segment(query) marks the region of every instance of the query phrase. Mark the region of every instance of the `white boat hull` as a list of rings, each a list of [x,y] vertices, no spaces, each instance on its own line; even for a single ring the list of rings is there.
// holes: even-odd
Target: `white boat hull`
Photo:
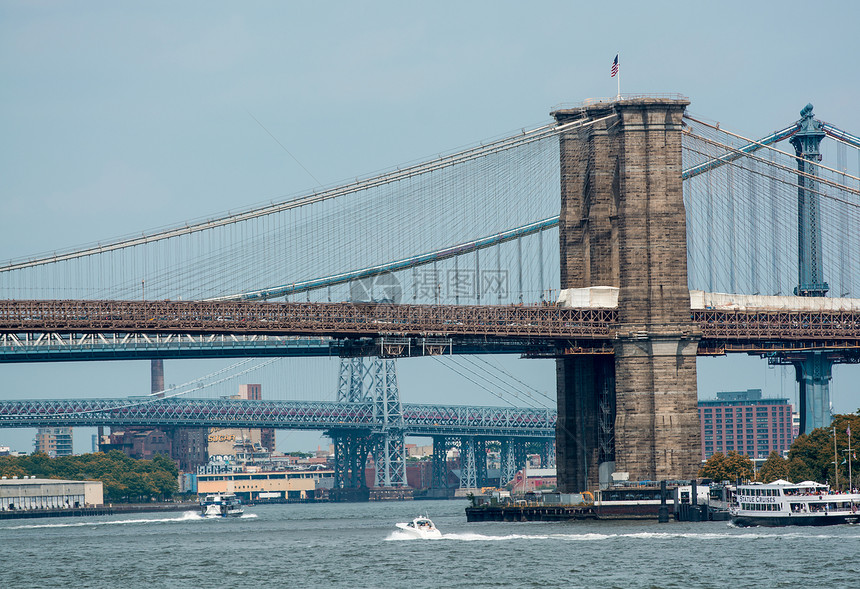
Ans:
[[[226,512],[222,512],[221,506],[217,505],[207,505],[203,510],[202,515],[205,517],[238,517],[244,514],[244,510],[241,508],[232,508],[227,510]]]
[[[844,524],[857,524],[860,520],[860,494],[831,491],[829,485],[808,481],[794,484],[781,479],[768,484],[754,483],[738,485],[730,508],[731,520],[735,525],[743,527],[752,526],[776,527],[789,526],[824,526]]]
[[[792,515],[776,516],[763,516],[733,515],[731,518],[732,523],[741,527],[752,527],[756,526],[769,527],[796,526],[821,526],[847,524],[856,524],[860,519],[856,514],[793,514]]]
[[[411,536],[422,539],[437,539],[442,537],[441,532],[435,527],[427,529],[414,527],[407,523],[396,523],[397,528]]]
[[[206,496],[201,502],[201,515],[204,517],[240,517],[244,512],[241,503],[234,494],[211,494]]]

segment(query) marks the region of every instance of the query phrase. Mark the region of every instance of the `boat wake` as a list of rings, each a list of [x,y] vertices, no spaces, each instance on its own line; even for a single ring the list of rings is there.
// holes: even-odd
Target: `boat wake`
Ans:
[[[418,541],[425,540],[438,540],[442,538],[421,538],[417,536],[404,531],[397,530],[390,533],[385,539],[387,541],[410,541],[414,540]]]
[[[435,540],[442,540],[468,542],[540,541],[567,541],[571,542],[584,541],[590,542],[623,538],[638,539],[648,541],[664,539],[668,540],[683,539],[712,541],[722,539],[730,540],[772,538],[775,534],[763,533],[740,533],[729,531],[719,533],[664,533],[652,532],[609,534],[594,533],[574,534],[520,534],[492,535],[476,533],[448,533]],[[389,534],[385,541],[421,540],[421,539],[404,532],[395,531]],[[809,538],[835,538],[838,536],[804,533],[788,534],[781,532],[780,537]]]
[[[128,519],[104,521],[77,521],[73,523],[29,524],[6,527],[2,528],[8,530],[23,529],[69,528],[90,526],[93,527],[137,524],[170,523],[186,522],[203,519],[196,512],[188,511],[179,516],[168,518],[150,518]]]

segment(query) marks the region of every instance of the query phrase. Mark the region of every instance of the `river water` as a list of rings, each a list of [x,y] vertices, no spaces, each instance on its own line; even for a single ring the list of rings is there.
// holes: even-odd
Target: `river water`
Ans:
[[[202,519],[193,512],[0,521],[0,586],[4,588],[146,588],[385,587],[548,587],[629,588],[756,587],[828,588],[860,587],[860,526],[838,526],[826,528],[735,528],[725,522],[659,524],[650,522],[465,523],[465,501],[249,506],[243,518]],[[444,534],[441,540],[410,539],[395,529],[395,522],[408,520],[425,511]]]

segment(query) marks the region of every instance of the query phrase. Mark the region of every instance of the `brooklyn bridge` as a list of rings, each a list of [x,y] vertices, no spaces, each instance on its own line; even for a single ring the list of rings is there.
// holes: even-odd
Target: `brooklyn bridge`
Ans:
[[[312,426],[334,432],[343,485],[370,452],[389,470],[385,484],[403,484],[403,438],[405,434],[436,435],[439,453],[453,436],[472,454],[477,440],[554,437],[560,488],[573,492],[597,486],[601,471],[624,472],[638,480],[694,478],[701,444],[697,410],[696,357],[741,353],[796,367],[803,432],[829,424],[831,366],[859,361],[860,328],[858,212],[860,176],[847,173],[847,153],[860,150],[860,138],[814,117],[812,104],[804,107],[798,120],[764,138],[749,138],[688,114],[689,100],[679,95],[617,97],[557,108],[546,125],[421,163],[229,215],[118,240],[10,262],[0,268],[0,362],[30,362],[261,356],[343,357],[337,403],[326,406],[209,405],[169,399],[51,402],[30,400],[0,401],[0,428],[51,423],[117,425],[126,420],[170,424],[179,416],[198,424],[229,422],[278,427]],[[508,353],[556,360],[557,414],[512,414],[492,408],[471,408],[481,422],[454,419],[452,408],[401,404],[393,376],[395,358]],[[350,389],[347,381],[364,382],[363,357],[376,358],[373,385]],[[823,141],[834,143],[837,163],[822,160]],[[511,451],[507,460],[512,469],[523,454]]]

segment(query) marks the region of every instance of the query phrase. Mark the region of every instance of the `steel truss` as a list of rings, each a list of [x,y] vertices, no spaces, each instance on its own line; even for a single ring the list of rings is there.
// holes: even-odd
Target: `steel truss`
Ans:
[[[448,488],[448,483],[449,475],[447,456],[448,449],[453,446],[453,442],[452,438],[444,436],[433,436],[432,475],[431,488]]]
[[[373,430],[366,442],[368,452],[364,452],[363,457],[338,457],[337,452],[350,452],[353,448],[345,441],[335,447],[335,464],[343,464],[345,481],[352,475],[350,469],[357,468],[363,473],[368,453],[373,455],[376,468],[376,478],[375,483],[377,487],[397,487],[406,485],[404,428],[403,413],[396,381],[396,368],[393,360],[352,358],[341,360],[338,393],[338,402],[356,404],[370,404],[373,409]],[[361,440],[354,440],[353,444],[364,450],[364,434],[360,434]],[[343,433],[340,438],[349,438],[351,434]]]
[[[363,488],[367,486],[364,474],[365,465],[371,444],[371,436],[368,430],[339,430],[329,430],[328,435],[334,440],[335,460],[334,484],[337,489],[350,488]]]
[[[500,485],[504,486],[513,481],[520,467],[517,462],[516,441],[512,438],[506,438],[501,441],[500,472]]]
[[[374,454],[376,465],[376,485],[380,487],[398,487],[407,485],[405,447],[404,420],[397,382],[395,360],[376,359],[374,363],[374,416],[382,431],[376,434],[376,448]]]
[[[462,489],[477,489],[477,472],[476,457],[475,438],[472,436],[461,437],[459,442],[460,450],[460,468],[461,474],[459,487]]]
[[[0,362],[68,361],[73,360],[87,361],[92,360],[216,357],[289,357],[337,355],[338,342],[326,337],[299,337],[258,334],[203,334],[181,333],[160,334],[107,332],[91,333],[44,332],[40,333],[0,333]]]
[[[127,333],[115,332],[83,333],[55,332],[29,332],[25,333],[0,333],[0,363],[25,362],[74,361],[187,358],[236,357],[415,357],[448,354],[525,354],[536,357],[540,356],[555,357],[557,342],[552,338],[521,339],[478,337],[422,337],[406,338],[389,336],[349,338],[282,336],[262,334]]]
[[[123,399],[7,400],[0,401],[0,427],[74,426],[79,427],[116,426],[178,426],[297,429],[310,430],[358,430],[376,428],[372,403],[343,403],[295,401],[165,398],[140,397]],[[527,408],[402,404],[405,434],[418,436],[475,435],[496,439],[506,436],[533,438],[553,438],[557,416],[556,410]]]
[[[775,342],[803,342],[838,341],[856,346],[860,343],[860,311],[808,311],[714,310],[696,310],[692,312],[694,324],[700,327],[703,342],[710,343],[716,341],[737,341],[762,342],[760,346],[768,346]]]
[[[24,301],[0,300],[0,354],[41,354],[41,358],[78,349],[82,355],[143,348],[140,357],[168,356],[171,350],[188,355],[210,348],[212,355],[237,355],[267,355],[266,349],[288,355],[379,355],[388,357],[452,353],[517,352],[533,356],[588,353],[612,353],[611,342],[620,329],[616,309],[576,309],[545,306],[386,305],[341,303],[312,303],[77,301]],[[748,342],[766,349],[781,341],[785,346],[810,345],[823,341],[850,347],[860,346],[860,311],[692,310],[693,327],[701,334],[700,344],[707,351],[724,342]]]
[[[453,335],[525,338],[606,338],[617,316],[615,309],[575,309],[552,306],[400,305],[365,303],[295,303],[155,301],[86,301],[4,300],[0,303],[0,333],[54,332],[61,333],[98,333],[103,332],[154,333],[306,335],[340,337],[393,335],[403,337],[449,336]]]
[[[487,486],[487,461],[488,457],[486,445],[487,440],[479,438],[474,438],[473,446],[474,448],[474,457],[476,481],[478,487],[483,487]]]
[[[554,440],[546,440],[543,441],[540,453],[541,461],[541,468],[556,468],[556,461],[555,444]]]

